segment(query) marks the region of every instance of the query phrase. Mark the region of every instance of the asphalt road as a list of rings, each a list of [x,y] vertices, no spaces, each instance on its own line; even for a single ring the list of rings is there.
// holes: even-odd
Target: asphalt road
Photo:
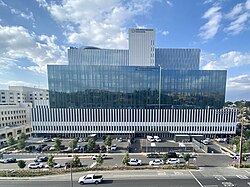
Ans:
[[[102,182],[104,183],[97,185],[109,187],[107,186],[118,187],[168,187],[199,187],[199,185],[195,180],[189,179],[185,179],[177,180],[171,179],[167,180],[163,179],[142,179],[138,180],[106,180]],[[0,181],[0,186],[9,187],[17,187],[15,186],[24,187],[34,187],[32,186],[41,187],[70,187],[71,183],[70,182],[58,181]],[[73,186],[74,187],[76,187],[83,186],[74,181]],[[95,186],[95,184],[84,184],[84,186]]]
[[[146,170],[137,171],[135,170],[127,171],[96,171],[95,174],[102,174],[104,178],[104,182],[98,186],[129,187],[226,187],[230,186],[239,187],[250,187],[250,169],[246,168],[244,169],[230,168],[232,167],[224,168],[226,167],[217,168],[211,167],[213,168],[202,168],[199,170]],[[69,173],[64,175],[38,177],[21,179],[5,178],[0,178],[0,186],[7,187],[14,187],[18,186],[23,187],[71,187],[70,177]],[[77,183],[78,178],[87,173],[73,173],[73,187],[77,187],[82,186]],[[83,186],[96,186],[93,184],[86,184]]]

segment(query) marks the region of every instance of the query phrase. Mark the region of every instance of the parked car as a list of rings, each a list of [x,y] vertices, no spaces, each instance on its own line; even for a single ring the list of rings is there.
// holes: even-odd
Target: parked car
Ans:
[[[157,142],[161,142],[162,141],[160,137],[158,136],[154,136],[154,140]]]
[[[156,159],[151,161],[150,160],[149,165],[153,166],[157,166],[165,164],[164,163],[164,161],[160,159]]]
[[[124,139],[120,138],[119,137],[118,142],[123,142],[123,140]]]
[[[147,140],[151,142],[155,142],[155,140],[153,136],[148,135],[147,138]]]
[[[28,168],[33,169],[39,169],[44,167],[45,166],[41,163],[37,162],[33,163],[30,163],[28,166]]]
[[[166,162],[166,164],[179,164],[180,162],[180,160],[176,158],[169,158]]]
[[[111,146],[111,151],[113,151],[117,150],[117,145],[115,144]]]
[[[178,157],[176,153],[177,152],[168,152],[168,158],[178,158]]]
[[[16,163],[16,159],[14,158],[7,158],[3,159],[0,159],[0,163]]]
[[[147,158],[159,158],[160,157],[159,153],[149,153],[145,156],[147,156]]]
[[[78,145],[77,147],[73,149],[73,153],[74,152],[82,153],[85,152],[86,148],[85,150],[85,146],[82,146]],[[71,149],[71,148],[70,147],[70,149]]]
[[[134,158],[131,158],[128,163],[129,166],[137,166],[142,165],[142,161]]]
[[[28,145],[27,147],[26,145],[24,149],[27,151],[32,151],[36,149],[36,147],[31,145]]]
[[[53,141],[49,138],[45,138],[41,141],[44,142],[50,142]]]
[[[63,166],[61,164],[57,163],[53,163],[53,168],[61,168]],[[45,168],[50,168],[49,165],[48,166],[46,163]]]
[[[46,156],[37,156],[35,160],[33,161],[36,162],[47,162],[48,161],[48,157]]]
[[[216,138],[215,140],[218,142],[224,142],[228,139],[224,138]]]
[[[230,153],[229,157],[233,159],[239,159],[240,157],[240,155],[235,153]]]
[[[42,148],[42,151],[48,151],[50,148],[50,146],[46,146]]]
[[[37,151],[41,152],[43,148],[47,146],[47,144],[40,144],[42,145],[38,145],[36,148],[36,152]]]
[[[49,151],[55,151],[57,149],[53,146],[52,145],[49,149]]]
[[[103,179],[102,175],[89,174],[85,176],[79,178],[78,183],[83,184],[88,184],[92,183],[97,184],[101,183],[103,180]]]
[[[99,154],[94,155],[92,156],[92,160],[96,160],[96,158],[100,156]],[[106,156],[105,154],[101,154],[101,158],[102,157],[103,159],[107,157]]]

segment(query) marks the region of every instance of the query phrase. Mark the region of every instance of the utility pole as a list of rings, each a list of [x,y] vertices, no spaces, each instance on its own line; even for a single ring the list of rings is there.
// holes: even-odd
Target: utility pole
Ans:
[[[239,162],[239,168],[241,167],[243,159],[243,154],[242,156],[243,149],[242,151],[243,143],[243,131],[244,123],[248,124],[249,120],[249,119],[248,115],[250,115],[245,112],[247,112],[247,108],[246,107],[242,107],[240,114],[241,129],[240,140],[240,144],[239,157],[240,155]]]

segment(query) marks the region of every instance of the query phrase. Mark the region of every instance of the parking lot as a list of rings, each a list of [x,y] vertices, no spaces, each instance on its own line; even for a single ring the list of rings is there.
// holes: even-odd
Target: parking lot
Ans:
[[[150,152],[157,152],[157,150],[151,151],[155,148],[162,147],[173,147],[177,148],[180,147],[180,144],[173,141],[165,140],[160,141],[162,142],[150,142],[145,139],[134,139],[133,143],[129,143],[125,138],[123,141],[115,138],[111,143],[117,145],[117,149],[108,153],[104,153],[108,156],[104,159],[103,166],[118,166],[122,165],[122,159],[130,146],[129,153],[130,158],[134,158],[142,160],[142,165],[148,165],[149,161],[153,160],[153,158],[147,158],[146,154]],[[79,156],[80,160],[84,167],[90,167],[95,161],[91,159],[92,156],[99,153],[62,153],[54,151],[50,151],[38,152],[39,151],[26,152],[22,151],[24,152],[18,153],[19,152],[7,154],[3,154],[3,158],[8,158],[12,157],[18,160],[22,160],[26,161],[26,165],[33,162],[37,156],[42,155],[48,156],[53,154],[54,158],[54,161],[63,165],[68,161],[72,159],[72,154],[75,154]],[[228,155],[222,154],[211,154],[199,153],[196,159],[191,158],[189,163],[194,163],[201,167],[226,167],[238,161],[231,159]],[[33,146],[37,146],[45,143],[49,146],[53,146],[54,142],[42,142],[42,139],[28,139],[29,144]],[[7,164],[0,164],[2,169],[18,169],[17,163],[9,163]],[[70,139],[63,139],[62,144],[68,147]],[[103,140],[99,139],[95,143],[100,146],[104,145]],[[88,142],[79,142],[78,145],[81,146],[85,146]],[[183,144],[187,147],[195,146],[191,143],[185,143]],[[180,162],[184,163],[183,158],[180,158]],[[216,146],[215,144],[210,146]],[[162,154],[165,152],[159,152]],[[181,146],[183,146],[182,142]],[[144,146],[144,150],[142,149]]]

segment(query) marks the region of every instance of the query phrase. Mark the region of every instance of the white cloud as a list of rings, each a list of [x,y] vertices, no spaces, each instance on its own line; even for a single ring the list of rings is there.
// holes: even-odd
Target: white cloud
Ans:
[[[56,37],[52,35],[53,36],[40,35],[42,36],[37,36],[33,33],[28,32],[24,27],[18,26],[20,27],[14,26],[10,27],[6,26],[0,26],[0,53],[2,54],[0,58],[0,70],[4,68],[8,68],[7,64],[14,65],[20,58],[25,58],[29,60],[35,64],[31,66],[26,68],[32,71],[35,71],[41,73],[45,73],[47,64],[50,63],[57,64],[61,64],[66,62],[66,49],[55,44]],[[20,68],[23,66],[19,64]]]
[[[235,35],[238,34],[245,29],[246,22],[249,20],[250,14],[247,12],[245,12],[245,13],[238,16],[237,19],[236,19],[230,23],[228,27],[224,29],[226,30],[225,31],[230,33],[231,34]]]
[[[162,31],[161,34],[165,36],[169,34],[169,31]]]
[[[33,15],[32,11],[31,13],[30,11],[29,15],[16,9],[12,8],[11,9],[11,13],[14,14],[15,14],[25,19],[35,21]]]
[[[233,9],[227,14],[226,14],[225,18],[229,20],[230,22],[228,26],[224,29],[224,31],[230,34],[234,35],[238,34],[246,29],[247,25],[249,21],[250,13],[250,0],[248,0],[243,4],[244,3],[239,3],[235,5]]]
[[[132,0],[128,1],[106,0],[87,0],[83,1],[79,0],[69,1],[71,0],[65,0],[61,3],[56,4],[56,3],[47,4],[47,2],[43,0],[37,0],[40,6],[47,8],[53,18],[59,22],[65,30],[65,35],[67,38],[69,43],[76,44],[86,45],[90,45],[109,48],[127,48],[128,44],[127,37],[127,30],[126,25],[128,20],[132,20],[135,16],[147,14],[149,9],[151,8],[154,1],[150,0]]]
[[[249,10],[250,10],[250,0],[247,0],[245,4],[246,9]]]
[[[218,31],[222,18],[222,13],[220,12],[221,8],[220,6],[215,5],[206,11],[202,17],[202,18],[207,19],[208,19],[208,22],[201,27],[200,30],[201,31],[199,35],[203,40],[208,40],[214,37]]]
[[[242,3],[238,3],[240,4],[236,4],[232,10],[227,14],[225,16],[226,18],[231,19],[235,19],[235,17],[242,13],[242,12],[244,9],[244,7]]]
[[[5,86],[7,90],[7,87],[11,85],[12,86],[22,86],[33,87],[37,87],[37,84],[32,83],[23,81],[17,81],[13,80],[15,81],[11,80],[13,81],[0,80],[1,84],[0,82],[0,87],[4,88]]]
[[[48,2],[47,4],[46,0],[36,0],[39,4],[39,6],[46,8],[48,7]]]
[[[0,1],[0,6],[3,6],[7,7],[7,4],[1,0]]]
[[[244,75],[239,75],[235,77],[228,78],[227,83],[227,89],[226,96],[227,100],[233,101],[245,99],[246,100],[250,100],[249,89],[250,91],[250,75],[248,74],[242,74]]]
[[[172,2],[167,0],[166,3],[170,6],[171,6],[172,8],[173,4]]]
[[[213,0],[205,0],[204,3],[204,4],[213,3],[215,1]]]
[[[250,64],[250,53],[244,53],[236,51],[232,51],[221,55],[218,57],[217,56],[213,54],[203,53],[201,55],[201,69],[208,70],[224,69],[228,69],[233,67],[237,67],[245,65]]]
[[[250,75],[246,74],[242,74],[244,75],[241,75],[234,77],[229,78],[227,82],[227,88],[230,89],[244,90],[249,91],[250,89]]]

